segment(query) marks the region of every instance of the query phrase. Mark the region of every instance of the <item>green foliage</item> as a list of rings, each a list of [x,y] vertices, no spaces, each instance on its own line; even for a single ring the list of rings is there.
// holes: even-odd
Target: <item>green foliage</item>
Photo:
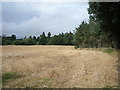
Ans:
[[[64,33],[57,35],[55,35],[51,37],[51,33],[49,31],[47,37],[43,31],[42,35],[41,35],[38,37],[32,36],[34,37],[30,36],[29,37],[28,39],[25,35],[25,37],[20,39],[16,39],[16,36],[15,35],[9,36],[4,36],[0,37],[2,38],[2,45],[73,45],[73,33],[69,32],[70,33],[65,33],[64,35]]]
[[[13,35],[6,37],[7,36],[2,36],[2,45],[10,45],[14,43],[12,42],[16,40],[16,36],[14,35]]]
[[[48,33],[48,38],[50,38],[51,37],[51,33],[49,31]]]
[[[53,79],[51,78],[41,78],[42,82],[40,83],[42,86],[46,86],[43,88],[51,88],[53,81],[52,83]]]
[[[12,43],[15,45],[34,45],[35,44],[33,40],[30,38],[25,38],[27,39],[17,40]]]
[[[42,33],[44,34],[40,35],[39,40],[39,45],[46,45],[47,43],[47,38],[44,32]]]
[[[26,88],[36,88],[40,86],[41,87],[45,88],[49,88],[53,87],[54,84],[53,83],[54,79],[52,78],[46,77],[44,78],[39,78],[39,81],[36,81],[36,80],[31,83],[33,84],[25,87]]]
[[[89,38],[88,34],[88,30],[87,32],[89,26],[88,25],[87,23],[83,21],[81,24],[81,26],[80,24],[78,28],[76,28],[75,34],[75,38],[74,42],[77,47],[79,48],[80,46],[83,47],[87,47],[88,41],[88,36]]]
[[[15,40],[13,43],[13,45],[21,45],[21,41],[23,40]]]
[[[103,52],[106,53],[112,53],[113,51],[113,49],[104,49]]]
[[[99,21],[100,27],[100,29],[105,33],[109,35],[106,37],[110,38],[108,40],[108,42],[110,42],[109,40],[111,39],[115,41],[113,46],[119,48],[120,48],[119,42],[120,44],[119,31],[119,20],[120,22],[119,15],[120,17],[119,12],[120,8],[119,3],[115,2],[117,3],[113,2],[115,3],[111,2],[90,2],[89,5],[88,11],[90,15],[90,17],[97,21]]]
[[[59,36],[56,35],[50,39],[48,43],[48,44],[53,45],[59,45],[61,42],[61,40]]]
[[[98,47],[98,44],[102,43],[101,42],[100,37],[100,33],[99,24],[98,23],[91,20],[90,21],[89,23],[84,22],[84,21],[80,24],[78,28],[76,28],[74,41],[76,49],[77,48],[81,48],[79,47],[83,48],[87,48],[91,47],[89,48]]]
[[[73,45],[73,33],[69,32],[69,33],[62,34],[64,33],[57,35],[55,35],[49,39],[48,44],[53,45]]]
[[[105,33],[100,27],[99,21],[97,21],[92,18],[90,18],[89,23],[84,22],[84,21],[80,24],[78,28],[76,28],[75,33],[74,39],[75,47],[76,48],[96,48],[100,47],[98,48],[104,47],[108,48],[109,47],[113,48],[115,47],[115,43],[113,39],[111,38],[109,37],[111,37],[111,33]]]
[[[4,73],[2,76],[2,83],[4,83],[8,80],[13,79],[15,79],[21,76],[19,75],[15,72],[6,72],[8,73]]]

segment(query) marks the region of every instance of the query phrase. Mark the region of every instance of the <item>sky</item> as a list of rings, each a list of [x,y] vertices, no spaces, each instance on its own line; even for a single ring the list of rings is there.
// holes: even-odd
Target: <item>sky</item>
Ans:
[[[44,32],[47,34],[49,32],[51,32],[52,35],[58,34],[64,32],[64,33],[67,32],[75,30],[75,28],[79,26],[83,20],[86,21],[90,20],[89,19],[89,17],[87,9],[89,7],[87,2],[2,2],[2,20],[0,17],[0,23],[2,23],[2,35],[10,35],[14,34],[19,38],[21,38],[25,36],[38,36]]]

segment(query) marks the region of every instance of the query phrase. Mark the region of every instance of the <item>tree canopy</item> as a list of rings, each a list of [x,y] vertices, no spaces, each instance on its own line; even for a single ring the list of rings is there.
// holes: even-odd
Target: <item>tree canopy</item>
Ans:
[[[120,47],[119,44],[120,39],[119,36],[119,32],[120,16],[120,2],[89,2],[89,7],[88,11],[90,15],[90,17],[94,18],[94,20],[99,21],[101,31],[102,29],[104,33],[109,33],[109,38],[111,38],[115,41],[118,48]]]

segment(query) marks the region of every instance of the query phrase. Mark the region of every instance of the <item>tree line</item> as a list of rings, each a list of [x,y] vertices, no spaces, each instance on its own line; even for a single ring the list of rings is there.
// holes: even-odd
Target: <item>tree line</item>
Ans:
[[[73,33],[71,32],[64,33],[60,33],[57,35],[51,36],[51,34],[49,31],[46,36],[45,32],[43,32],[40,36],[36,37],[37,36],[29,36],[28,39],[25,35],[25,37],[20,39],[15,39],[17,38],[16,35],[7,36],[3,36],[1,37],[2,39],[2,45],[75,45],[75,48],[92,48],[109,47],[114,48],[115,46],[115,41],[111,38],[109,37],[113,37],[111,35],[111,33],[106,33],[101,30],[103,29],[100,29],[100,26],[98,21],[94,21],[91,17],[89,21],[90,22],[86,22],[84,21],[76,28],[75,29]]]
[[[62,33],[61,33],[58,35],[51,36],[51,34],[52,33],[48,32],[47,36],[44,31],[40,36],[36,37],[37,36],[29,36],[28,39],[25,35],[25,37],[20,39],[15,39],[17,38],[16,35],[7,36],[3,35],[5,36],[1,36],[2,40],[2,43],[0,44],[5,45],[74,45],[73,42],[73,33],[72,32]]]

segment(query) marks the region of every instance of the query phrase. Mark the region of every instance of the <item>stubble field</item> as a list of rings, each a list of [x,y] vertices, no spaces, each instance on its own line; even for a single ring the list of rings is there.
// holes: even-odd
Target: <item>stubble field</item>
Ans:
[[[18,88],[16,87],[23,88],[45,88],[43,87],[50,88],[92,88],[117,87],[118,85],[118,73],[117,69],[118,61],[117,55],[113,53],[112,55],[107,53],[103,53],[102,51],[99,51],[87,49],[74,49],[74,46],[48,46],[50,45],[42,46],[16,46],[12,45],[14,46],[2,46],[2,70],[3,75],[9,76],[11,72],[12,74],[13,72],[13,76],[12,76],[6,80],[5,79],[2,86],[5,87]],[[16,76],[14,76],[15,73]]]

